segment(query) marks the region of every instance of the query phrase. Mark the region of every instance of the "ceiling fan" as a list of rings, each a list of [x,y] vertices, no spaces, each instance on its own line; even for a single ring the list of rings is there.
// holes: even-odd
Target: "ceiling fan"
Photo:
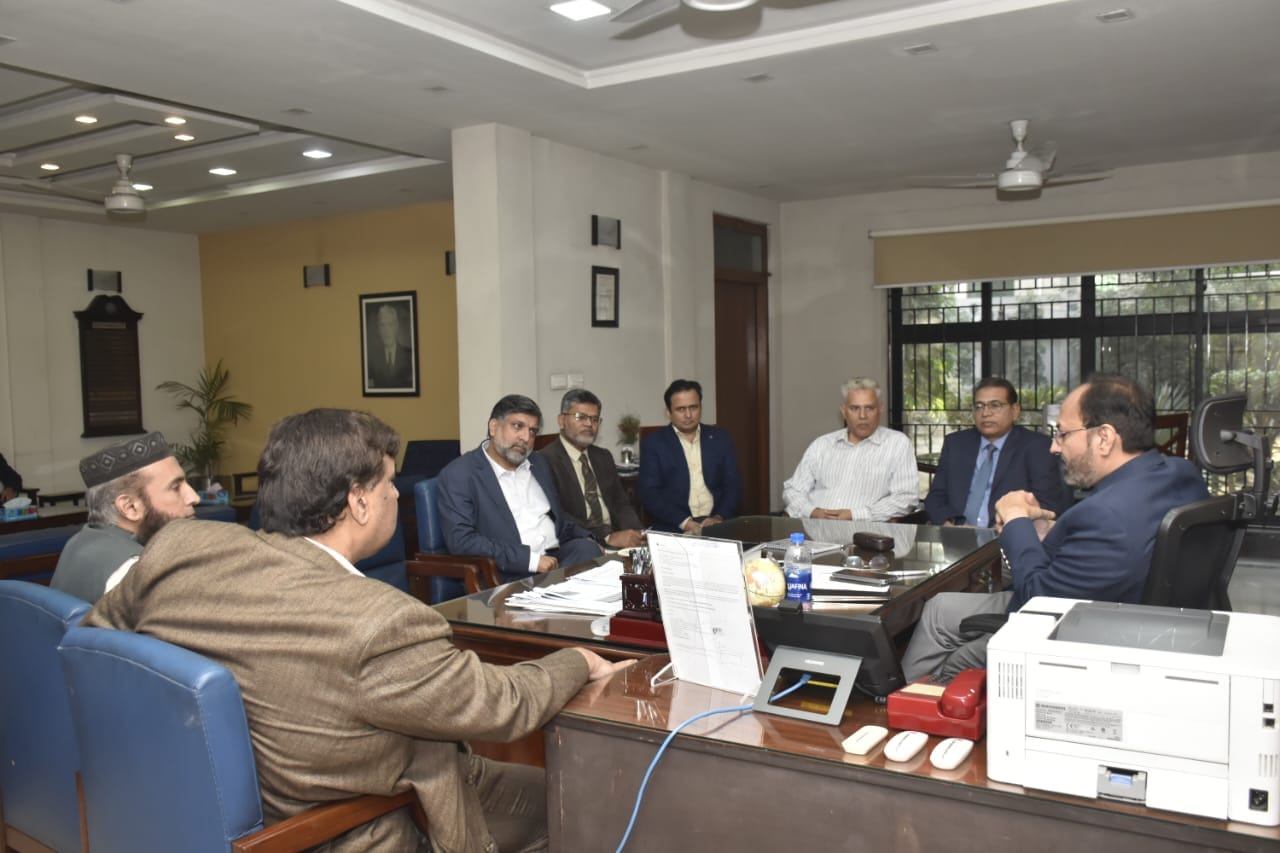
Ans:
[[[132,154],[115,154],[115,160],[119,175],[110,192],[102,201],[106,212],[124,215],[135,215],[145,213],[146,209],[145,202],[134,187],[130,174],[132,166]]]
[[[1050,144],[1030,151],[1025,144],[1028,135],[1029,120],[1017,119],[1010,122],[1010,130],[1016,146],[1005,162],[1003,171],[959,176],[930,176],[911,179],[912,183],[922,186],[967,189],[997,189],[999,197],[1015,198],[1020,195],[1033,197],[1044,187],[1099,181],[1111,177],[1110,173],[1088,173],[1054,172],[1057,152]]]
[[[129,154],[116,154],[114,158],[117,172],[117,178],[106,196],[71,184],[63,180],[0,175],[0,189],[11,188],[26,196],[35,204],[88,213],[104,211],[110,214],[132,217],[146,212],[146,204],[134,186],[131,174],[133,157]]]
[[[736,11],[756,4],[759,0],[639,0],[611,17],[611,21],[621,23],[637,23],[678,9],[682,6],[701,11],[716,12]]]

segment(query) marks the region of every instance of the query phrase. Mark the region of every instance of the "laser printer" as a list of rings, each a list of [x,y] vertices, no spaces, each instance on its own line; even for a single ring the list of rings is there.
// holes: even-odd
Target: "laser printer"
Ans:
[[[1193,610],[1039,597],[1031,599],[990,638],[987,653],[987,772],[992,780],[1084,797],[1113,799],[1161,809],[1268,826],[1280,826],[1280,617],[1245,613]]]

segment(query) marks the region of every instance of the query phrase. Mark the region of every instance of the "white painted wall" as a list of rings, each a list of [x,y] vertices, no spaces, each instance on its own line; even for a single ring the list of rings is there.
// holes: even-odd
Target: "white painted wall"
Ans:
[[[516,143],[503,148],[492,140],[518,141],[523,131],[489,125],[454,132],[455,224],[458,248],[460,428],[464,449],[482,439],[484,419],[495,400],[504,393],[525,393],[539,402],[551,431],[563,391],[550,389],[551,374],[582,373],[584,386],[601,396],[608,421],[601,431],[599,444],[616,450],[616,421],[622,414],[634,413],[646,424],[666,422],[661,394],[672,378],[683,377],[702,381],[708,402],[705,420],[714,421],[714,272],[712,216],[717,212],[777,227],[779,204],[719,188],[676,173],[658,171],[526,134],[527,153]],[[619,329],[591,327],[591,267],[596,265],[619,268]],[[525,250],[495,236],[504,215],[526,215],[533,225],[529,264],[514,256]],[[590,245],[592,214],[622,221],[621,250]],[[534,309],[511,326],[505,301],[523,305],[531,296]],[[526,188],[520,169],[527,158],[531,176]],[[479,263],[468,259],[482,252]],[[776,257],[776,239],[769,257]]]
[[[94,295],[86,289],[87,268],[120,270],[123,274],[123,297],[134,310],[143,313],[139,334],[144,427],[163,431],[170,440],[185,440],[195,420],[174,410],[172,399],[153,390],[164,380],[193,381],[204,360],[198,250],[196,236],[31,217],[0,215],[0,379],[0,398],[7,402],[0,416],[0,450],[23,476],[25,484],[47,491],[82,490],[78,469],[79,458],[117,439],[82,439],[83,424],[80,377],[78,325],[73,312],[86,308]]]
[[[786,417],[775,418],[775,450],[782,462],[774,467],[775,496],[814,436],[833,427],[839,384],[851,375],[865,374],[888,383],[888,305],[885,291],[873,291],[873,247],[868,232],[958,226],[1001,226],[1060,218],[1136,215],[1207,206],[1237,206],[1280,201],[1280,152],[1126,169],[1106,181],[1046,189],[1038,200],[997,202],[994,190],[918,190],[783,204],[781,214],[780,303],[774,319],[782,347],[774,361],[781,373],[773,402]]]

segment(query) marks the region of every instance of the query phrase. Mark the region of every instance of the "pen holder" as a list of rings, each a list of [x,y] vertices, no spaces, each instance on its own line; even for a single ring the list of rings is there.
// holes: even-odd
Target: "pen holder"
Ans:
[[[625,574],[621,575],[622,591],[622,609],[616,616],[660,622],[661,616],[655,580],[653,572],[640,574]]]

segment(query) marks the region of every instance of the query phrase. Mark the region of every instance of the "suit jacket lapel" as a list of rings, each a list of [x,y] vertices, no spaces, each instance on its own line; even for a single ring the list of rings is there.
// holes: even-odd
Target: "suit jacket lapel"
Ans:
[[[473,473],[480,486],[480,490],[492,505],[488,510],[482,507],[477,508],[480,517],[501,518],[508,529],[507,533],[511,541],[520,542],[519,531],[488,457],[485,448],[481,447],[476,451],[473,463]]]
[[[546,455],[551,466],[560,470],[560,479],[567,484],[572,484],[577,482],[576,462],[568,453],[561,440],[557,438]],[[568,488],[562,493],[558,494],[562,507],[567,510],[569,514],[577,518],[586,518],[585,500],[579,488]]]

